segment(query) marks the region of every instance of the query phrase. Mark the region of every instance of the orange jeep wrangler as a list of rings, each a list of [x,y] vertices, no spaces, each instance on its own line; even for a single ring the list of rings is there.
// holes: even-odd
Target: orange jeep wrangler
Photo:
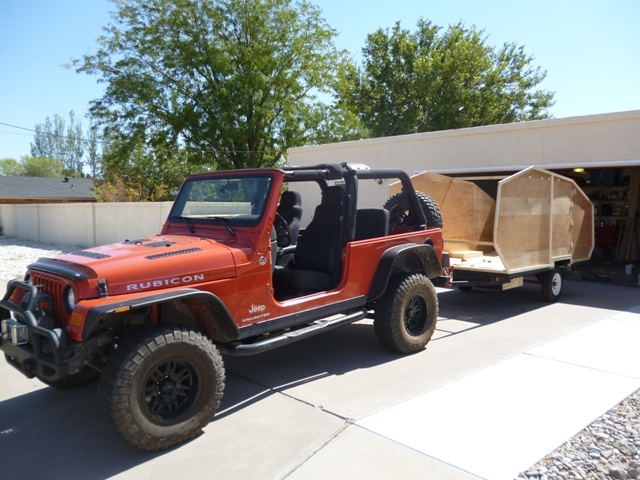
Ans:
[[[73,252],[53,259],[42,258],[30,266],[23,280],[10,281],[0,307],[1,332],[0,347],[8,362],[30,378],[37,377],[48,385],[63,388],[78,386],[100,378],[100,393],[104,409],[113,428],[132,444],[146,450],[161,450],[193,438],[213,417],[223,395],[225,372],[221,355],[256,354],[373,315],[375,333],[385,347],[404,354],[423,350],[435,330],[439,307],[433,283],[446,282],[446,255],[443,263],[440,210],[428,196],[415,191],[406,173],[396,169],[370,169],[361,165],[325,164],[313,166],[223,171],[189,176],[181,187],[161,234]],[[358,209],[358,182],[400,179],[404,190],[387,200],[384,208]],[[307,181],[321,189],[321,201],[306,229],[300,228],[301,201],[294,184]]]

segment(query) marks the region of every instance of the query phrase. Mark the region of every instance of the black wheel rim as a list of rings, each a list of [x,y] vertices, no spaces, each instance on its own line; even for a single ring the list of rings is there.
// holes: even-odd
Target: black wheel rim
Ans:
[[[397,224],[404,224],[409,221],[410,213],[408,209],[404,206],[398,206],[395,212],[393,212],[392,216]]]
[[[426,325],[428,314],[428,307],[424,297],[417,295],[410,298],[405,308],[405,316],[404,321],[407,332],[411,335],[415,336],[424,332]]]
[[[141,395],[143,409],[148,418],[157,422],[164,423],[174,420],[187,411],[195,402],[199,389],[199,381],[198,372],[194,364],[183,358],[174,357],[155,365],[146,377]]]

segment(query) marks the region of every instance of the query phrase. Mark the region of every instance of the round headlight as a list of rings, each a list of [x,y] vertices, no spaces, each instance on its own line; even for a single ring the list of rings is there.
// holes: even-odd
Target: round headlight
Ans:
[[[68,285],[70,286],[67,286],[64,292],[64,298],[65,306],[68,312],[71,312],[75,307],[76,303],[76,299],[75,292],[72,286]]]

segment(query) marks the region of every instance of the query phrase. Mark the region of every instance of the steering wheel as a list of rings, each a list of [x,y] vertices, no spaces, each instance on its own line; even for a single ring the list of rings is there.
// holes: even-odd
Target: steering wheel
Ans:
[[[291,244],[292,240],[292,234],[288,224],[281,214],[275,212],[274,227],[276,231],[277,242],[277,246],[281,248],[287,247]]]

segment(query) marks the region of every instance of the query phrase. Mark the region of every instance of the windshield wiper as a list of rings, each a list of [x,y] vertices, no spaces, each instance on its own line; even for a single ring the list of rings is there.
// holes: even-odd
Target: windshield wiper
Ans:
[[[235,238],[236,234],[235,231],[231,228],[229,224],[229,220],[227,218],[218,216],[207,216],[206,218],[208,219],[215,220],[219,221],[226,229],[231,236]]]
[[[189,230],[191,234],[195,233],[195,229],[192,222],[191,222],[190,218],[186,216],[181,215],[176,218],[179,218],[183,220]]]

